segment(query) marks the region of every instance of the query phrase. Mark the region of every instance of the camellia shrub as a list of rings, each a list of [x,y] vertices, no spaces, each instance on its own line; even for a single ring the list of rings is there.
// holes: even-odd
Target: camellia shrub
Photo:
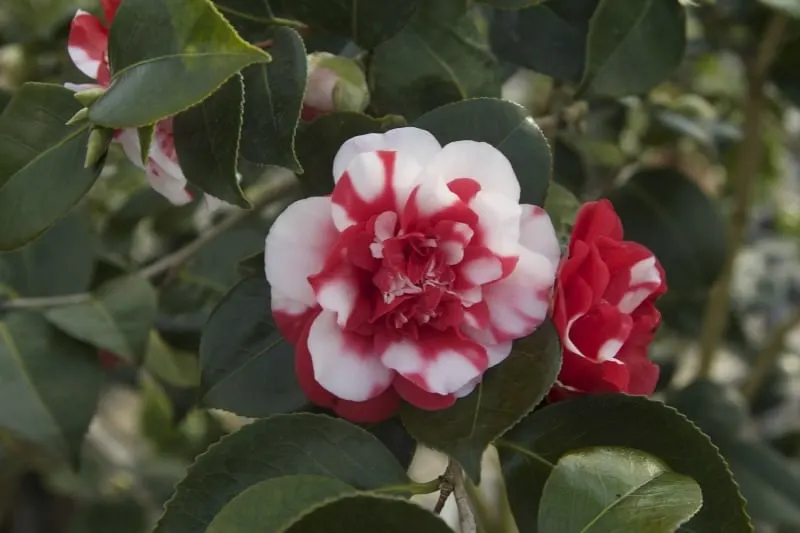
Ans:
[[[765,504],[742,461],[749,454],[742,427],[701,413],[740,409],[711,377],[722,344],[744,343],[731,300],[734,260],[745,239],[768,120],[792,94],[794,75],[781,52],[797,44],[791,2],[752,2],[748,10],[663,0],[101,0],[72,12],[59,55],[69,61],[57,82],[30,81],[15,87],[0,116],[0,458],[21,472],[61,472],[47,479],[58,486],[87,469],[87,449],[98,444],[98,401],[122,383],[145,397],[141,426],[161,453],[188,460],[160,491],[144,490],[139,466],[128,466],[134,498],[150,512],[141,521],[73,531],[152,531],[156,533],[335,532],[590,533],[679,531],[733,533],[754,532],[750,516],[770,524],[799,524],[800,513]],[[702,61],[724,56],[740,61],[743,90],[733,96],[700,87]],[[654,339],[670,335],[699,345],[692,377],[675,386],[675,358],[654,357]],[[800,318],[793,316],[742,389],[752,398],[759,392],[789,330]],[[725,191],[705,179],[730,158]],[[437,465],[429,476],[412,473],[425,453]],[[777,471],[777,452],[757,443]],[[798,504],[791,480],[778,484]]]

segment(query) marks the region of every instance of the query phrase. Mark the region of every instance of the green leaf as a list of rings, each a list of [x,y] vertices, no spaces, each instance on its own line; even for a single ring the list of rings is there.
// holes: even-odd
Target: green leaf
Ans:
[[[658,457],[673,471],[692,478],[699,484],[703,494],[703,507],[683,529],[699,533],[752,533],[752,526],[744,509],[744,501],[725,462],[712,442],[681,414],[662,403],[634,396],[604,394],[585,396],[553,404],[533,413],[507,433],[498,443],[510,504],[520,531],[550,533],[536,529],[540,497],[545,482],[556,462],[568,452],[587,447],[602,446],[634,448]]]
[[[96,361],[94,350],[66,336],[51,326],[38,314],[26,312],[7,314],[0,323],[0,426],[31,442],[44,447],[70,460],[73,464],[77,463],[83,439],[95,411],[103,380],[103,373]]]
[[[89,135],[88,124],[69,126],[64,125],[82,106],[73,98],[73,92],[61,86],[36,83],[25,83],[0,115],[0,229],[0,251],[13,250],[36,238],[65,216],[89,189],[98,177],[102,164],[87,168],[83,167]]]
[[[540,3],[519,11],[496,12],[491,23],[491,39],[492,49],[499,58],[540,73],[574,83],[580,82],[584,71],[586,60],[586,46],[590,20],[598,5],[598,0],[560,0]]]
[[[333,0],[321,6],[318,0],[273,0],[273,6],[277,12],[285,13],[305,23],[312,28],[319,29],[349,38],[363,48],[371,49],[399,32],[411,20],[419,5],[424,3],[420,0],[381,0],[381,2],[352,0]]]
[[[746,429],[753,423],[747,411],[747,404],[739,394],[710,381],[700,380],[681,390],[668,395],[668,402],[686,415],[709,435],[727,461],[747,501],[747,512],[758,522],[800,527],[800,478],[793,464],[762,439],[754,436]]]
[[[299,172],[303,170],[295,153],[295,136],[302,109],[307,77],[306,51],[302,39],[297,32],[289,28],[276,28],[271,39],[273,43],[270,49],[274,56],[273,61],[265,65],[252,65],[243,71],[246,97],[245,101],[241,145],[241,154],[244,159],[263,165],[277,165]]]
[[[219,408],[249,417],[261,417],[298,410],[305,406],[308,402],[297,381],[294,368],[294,347],[278,333],[270,315],[270,287],[264,279],[249,278],[238,283],[219,303],[203,330],[200,346],[200,360],[202,372],[201,385],[202,400],[205,405]]]
[[[601,0],[591,20],[587,43],[586,63],[579,91],[614,97],[643,93],[664,80],[677,68],[683,57],[686,46],[686,21],[685,8],[676,0]]]
[[[576,215],[581,205],[580,201],[571,192],[561,185],[551,181],[544,207],[547,212],[552,222],[560,241],[563,245],[567,244],[575,221]]]
[[[499,9],[520,9],[537,4],[544,0],[477,0],[478,3],[486,4]]]
[[[113,74],[112,84],[106,93],[90,107],[89,119],[96,124],[114,128],[121,128],[147,125],[185,110],[197,104],[212,94],[229,78],[248,65],[270,61],[267,53],[243,41],[209,0],[126,0],[119,7],[109,34],[109,58]]]
[[[234,27],[237,33],[250,42],[256,42],[268,39],[273,26],[270,24],[273,14],[267,0],[213,0],[216,7]]]
[[[200,384],[200,371],[199,362],[196,354],[178,351],[170,347],[154,329],[150,333],[147,350],[145,356],[143,367],[157,377],[174,386],[184,388],[194,388]]]
[[[430,131],[442,145],[458,140],[471,140],[485,142],[493,145],[507,157],[513,167],[521,187],[521,203],[543,206],[549,186],[552,168],[552,161],[548,143],[541,131],[522,106],[507,101],[480,98],[447,105],[426,114],[415,121],[414,126]]]
[[[407,533],[411,531],[418,533],[453,533],[442,519],[416,504],[398,499],[366,494],[358,495],[347,495],[321,505],[300,518],[290,526],[283,530],[284,533],[351,533],[356,531],[388,533]]]
[[[668,323],[679,320],[684,312],[696,302],[702,303],[721,270],[725,252],[725,223],[716,206],[692,181],[676,170],[668,168],[642,171],[636,174],[622,187],[613,191],[609,197],[623,224],[625,239],[641,243],[653,252],[665,270],[669,292],[657,303]]]
[[[197,186],[205,192],[226,202],[244,208],[250,208],[251,206],[240,186],[237,171],[240,135],[242,124],[242,112],[244,101],[244,88],[241,76],[237,75],[228,80],[213,94],[199,104],[176,116],[174,120],[174,142],[181,169],[189,182]]]
[[[770,8],[782,11],[795,18],[800,18],[800,2],[797,0],[758,0],[763,4],[769,6]]]
[[[538,520],[539,531],[559,533],[616,533],[622,531],[646,531],[650,533],[672,533],[698,511],[702,504],[702,495],[699,485],[689,477],[671,472],[660,460],[639,451],[621,448],[593,448],[564,455],[553,470],[543,489]]]
[[[429,111],[446,104],[474,97],[500,97],[500,88],[496,61],[482,35],[472,12],[464,12],[464,0],[427,0],[414,20],[395,36],[375,49],[370,65],[370,87],[373,107],[381,112],[398,114],[412,120]]]
[[[410,434],[424,445],[444,452],[458,460],[472,479],[479,482],[481,457],[488,446],[532,410],[541,401],[557,378],[561,362],[561,348],[556,330],[548,320],[532,335],[515,343],[510,356],[499,365],[487,371],[481,384],[469,395],[458,400],[452,407],[437,411],[424,411],[405,404],[401,409],[401,417]]]
[[[133,364],[137,364],[142,361],[146,350],[150,331],[154,323],[157,309],[157,298],[155,290],[147,281],[137,276],[131,276],[107,284],[98,289],[87,302],[50,308],[45,313],[46,319],[65,333],[98,348],[107,350]]]
[[[394,117],[387,117],[376,119],[363,114],[351,112],[337,112],[321,116],[308,124],[302,124],[297,133],[296,147],[298,159],[305,171],[299,177],[305,193],[309,196],[318,196],[331,194],[334,185],[332,169],[335,156],[342,144],[347,140],[353,137],[370,133],[381,133],[402,124]]]
[[[577,197],[583,197],[588,178],[586,165],[580,152],[569,142],[561,138],[556,138],[553,144],[553,180],[561,185]]]
[[[95,261],[92,236],[89,232],[87,220],[81,215],[71,214],[58,223],[41,237],[17,251],[0,255],[0,286],[6,286],[20,296],[31,297],[40,297],[64,295],[84,292],[90,287]]]
[[[256,484],[239,494],[218,513],[206,529],[206,533],[250,533],[254,531],[280,531],[313,506],[325,500],[331,499],[348,493],[355,492],[354,488],[334,478],[310,475],[276,477]]]
[[[258,420],[223,438],[198,457],[176,489],[153,533],[193,533],[208,526],[216,514],[237,495],[256,483],[287,475],[320,475],[337,479],[358,489],[371,490],[386,486],[407,484],[409,481],[404,470],[377,439],[364,430],[342,420],[321,415],[304,414],[276,415]]]

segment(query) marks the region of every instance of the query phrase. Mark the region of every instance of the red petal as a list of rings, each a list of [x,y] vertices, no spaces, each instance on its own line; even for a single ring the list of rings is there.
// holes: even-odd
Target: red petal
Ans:
[[[574,241],[580,241],[591,242],[601,236],[620,241],[623,237],[623,230],[621,222],[610,201],[606,199],[603,199],[598,201],[585,203],[578,212],[571,236],[570,243],[570,253]]]

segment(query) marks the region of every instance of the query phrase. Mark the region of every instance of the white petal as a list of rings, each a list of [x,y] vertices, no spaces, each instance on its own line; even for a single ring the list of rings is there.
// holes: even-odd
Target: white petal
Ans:
[[[461,178],[471,178],[480,184],[482,190],[504,195],[515,203],[519,203],[520,193],[520,185],[512,166],[506,157],[493,146],[487,143],[467,140],[448,143],[426,166],[426,171],[444,178],[446,182]]]
[[[392,150],[400,152],[409,157],[413,157],[419,165],[423,165],[442,148],[433,135],[422,129],[410,127],[392,129],[382,134],[374,133],[354,137],[346,141],[339,150],[334,160],[333,167],[333,176],[335,181],[339,180],[342,174],[347,168],[354,157],[361,153],[380,150]]]
[[[321,271],[328,254],[338,235],[331,219],[331,202],[329,197],[312,197],[297,201],[284,210],[273,224],[266,238],[265,247],[265,270],[267,281],[273,286],[280,287],[285,296],[309,306],[316,305],[316,298],[307,277]]]
[[[124,152],[127,157],[133,164],[142,169],[145,168],[141,155],[140,143],[137,131],[135,128],[127,128],[125,129],[119,130],[115,140],[121,144]]]
[[[617,307],[624,313],[631,313],[651,294],[659,287],[662,281],[660,273],[656,267],[656,259],[654,255],[638,262],[631,267],[629,286],[628,290],[620,301]]]
[[[383,365],[374,350],[372,338],[359,335],[344,331],[337,325],[335,313],[324,310],[312,323],[308,338],[308,345],[316,381],[329,392],[342,399],[359,402],[371,399],[385,391],[390,386],[395,373]]]
[[[534,205],[522,204],[522,215],[520,223],[520,237],[519,241],[521,245],[532,251],[543,255],[548,258],[556,268],[559,264],[561,252],[558,238],[549,216],[543,208]]]
[[[504,195],[487,191],[480,190],[469,203],[469,207],[478,215],[478,226],[482,233],[482,244],[496,254],[507,257],[515,255],[519,247],[520,235],[520,221],[522,213],[521,206]]]
[[[183,175],[176,176],[171,174],[157,164],[153,159],[149,159],[146,168],[146,176],[152,188],[168,200],[175,205],[184,205],[192,201],[193,198],[190,193],[186,190],[187,182]]]
[[[160,167],[164,169],[172,176],[183,178],[184,176],[179,164],[174,145],[172,132],[171,119],[158,122],[154,130],[154,135],[150,146],[149,155]]]

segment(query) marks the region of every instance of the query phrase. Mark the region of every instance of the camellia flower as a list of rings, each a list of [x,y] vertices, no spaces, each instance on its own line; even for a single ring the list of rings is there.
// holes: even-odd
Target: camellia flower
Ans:
[[[114,139],[120,142],[126,155],[135,165],[144,170],[151,186],[173,204],[180,205],[190,202],[193,198],[187,187],[187,181],[180,167],[174,144],[172,118],[158,122],[155,126],[152,141],[146,163],[142,159],[139,137],[135,128],[117,130]],[[78,91],[98,87],[107,87],[110,83],[110,74],[108,58],[108,28],[99,18],[79,9],[71,22],[68,44],[68,52],[76,67],[89,77],[97,81],[97,84],[66,84],[70,88]],[[110,26],[122,0],[101,0],[104,10],[105,19]]]
[[[333,409],[343,417],[363,423],[390,417],[402,399],[424,410],[449,408],[457,398],[470,393],[485,371],[508,357],[513,340],[533,333],[545,318],[559,256],[558,241],[549,218],[540,207],[519,204],[520,186],[508,159],[490,144],[458,140],[443,147],[425,130],[408,127],[351,138],[339,149],[333,164],[334,190],[331,196],[302,199],[291,205],[277,218],[265,241],[265,272],[272,289],[272,312],[278,328],[295,347],[295,364],[299,383],[313,403]]]
[[[369,102],[369,88],[363,71],[354,60],[345,57],[337,56],[327,52],[316,52],[308,55],[308,81],[303,103],[302,120],[309,121],[321,115],[335,111],[345,111],[360,112],[364,110]]]
[[[562,370],[548,399],[555,400],[584,393],[621,392],[638,395],[648,395],[654,392],[660,369],[647,358],[647,348],[660,321],[660,314],[653,302],[666,291],[664,271],[652,252],[640,244],[623,240],[623,227],[609,200],[586,203],[579,211],[569,244],[568,256],[562,261],[557,277],[553,313],[553,320],[561,338],[563,349]]]

